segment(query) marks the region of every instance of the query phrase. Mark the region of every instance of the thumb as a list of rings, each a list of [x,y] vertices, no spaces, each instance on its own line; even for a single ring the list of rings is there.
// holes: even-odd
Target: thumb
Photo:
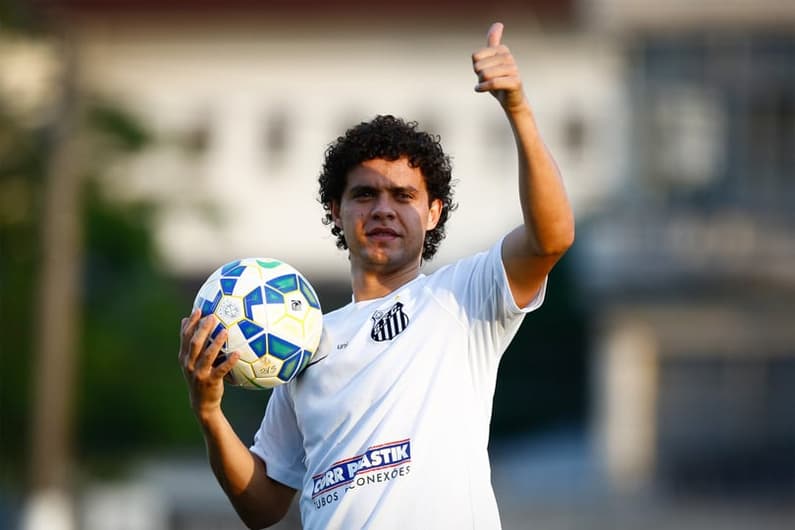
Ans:
[[[503,23],[498,22],[494,22],[490,27],[487,34],[487,47],[495,47],[500,45],[504,27]]]

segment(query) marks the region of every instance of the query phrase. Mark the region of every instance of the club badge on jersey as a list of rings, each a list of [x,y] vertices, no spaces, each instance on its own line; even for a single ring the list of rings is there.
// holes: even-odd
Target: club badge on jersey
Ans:
[[[374,341],[379,342],[390,341],[405,330],[410,321],[408,315],[404,313],[402,302],[396,302],[392,307],[385,311],[377,311],[372,315],[373,325],[370,336]]]

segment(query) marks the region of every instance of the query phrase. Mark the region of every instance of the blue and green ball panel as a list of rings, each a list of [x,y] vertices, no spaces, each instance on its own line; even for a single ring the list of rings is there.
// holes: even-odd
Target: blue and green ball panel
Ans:
[[[268,352],[275,357],[284,360],[291,356],[293,354],[300,351],[300,347],[291,343],[272,334],[267,334]]]
[[[278,378],[284,381],[288,381],[294,377],[297,373],[300,368],[302,360],[301,353],[302,352],[298,352],[287,360],[285,360],[278,374]]]
[[[263,304],[263,299],[262,290],[259,286],[255,288],[243,298],[244,306],[244,313],[247,318],[253,319],[252,306],[257,305]]]
[[[242,275],[246,268],[246,266],[241,264],[241,260],[237,260],[227,264],[222,267],[221,274],[224,277],[238,277]]]
[[[263,268],[269,269],[273,269],[283,264],[279,261],[278,260],[266,261],[257,259],[256,261],[259,266]]]
[[[256,336],[265,330],[260,326],[255,323],[248,320],[242,320],[237,324],[244,337],[248,340]]]
[[[221,290],[225,295],[232,295],[238,278],[221,278],[220,280]]]
[[[279,292],[265,285],[264,289],[265,293],[265,297],[266,303],[271,304],[284,304],[284,296]]]
[[[299,277],[300,290],[311,307],[318,309],[320,309],[320,305],[316,295],[312,288],[303,278]]]
[[[248,342],[250,347],[255,353],[260,358],[267,353],[267,334],[263,334]]]
[[[313,352],[312,352],[308,350],[304,350],[302,359],[301,364],[299,368],[299,372],[303,371],[303,370],[309,362],[313,355]]]
[[[297,278],[295,274],[287,274],[272,279],[265,283],[270,286],[284,293],[294,291],[298,289],[298,282]]]
[[[205,317],[213,313],[216,309],[222,297],[223,293],[219,290],[213,300],[205,299],[200,299],[201,317]]]

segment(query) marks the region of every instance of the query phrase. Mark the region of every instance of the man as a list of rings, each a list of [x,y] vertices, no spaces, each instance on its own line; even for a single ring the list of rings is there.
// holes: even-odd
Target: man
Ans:
[[[490,92],[499,101],[514,132],[519,156],[519,193],[524,222],[485,252],[461,260],[426,277],[420,271],[422,260],[431,258],[442,237],[451,202],[449,162],[432,136],[416,131],[414,125],[386,115],[353,128],[328,149],[320,182],[327,223],[349,254],[353,295],[351,304],[324,316],[324,335],[314,360],[296,380],[274,390],[251,449],[237,437],[220,409],[224,377],[238,358],[234,354],[218,366],[212,366],[225,337],[221,333],[208,347],[204,347],[214,322],[195,313],[182,321],[180,360],[189,388],[192,407],[203,430],[212,469],[240,516],[252,529],[272,525],[283,517],[298,490],[303,524],[306,529],[413,528],[500,528],[499,514],[491,485],[487,450],[489,421],[499,359],[527,313],[542,304],[547,274],[574,240],[574,221],[558,170],[540,137],[512,55],[501,42],[503,25],[495,22],[488,31],[487,46],[472,55],[478,92]]]

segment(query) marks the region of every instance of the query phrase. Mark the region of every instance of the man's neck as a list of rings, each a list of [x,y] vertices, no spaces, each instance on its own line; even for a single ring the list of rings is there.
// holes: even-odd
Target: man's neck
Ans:
[[[352,282],[353,298],[355,302],[365,301],[383,297],[398,289],[418,277],[420,273],[419,263],[417,266],[392,272],[385,273],[379,272],[356,270],[352,267]]]

